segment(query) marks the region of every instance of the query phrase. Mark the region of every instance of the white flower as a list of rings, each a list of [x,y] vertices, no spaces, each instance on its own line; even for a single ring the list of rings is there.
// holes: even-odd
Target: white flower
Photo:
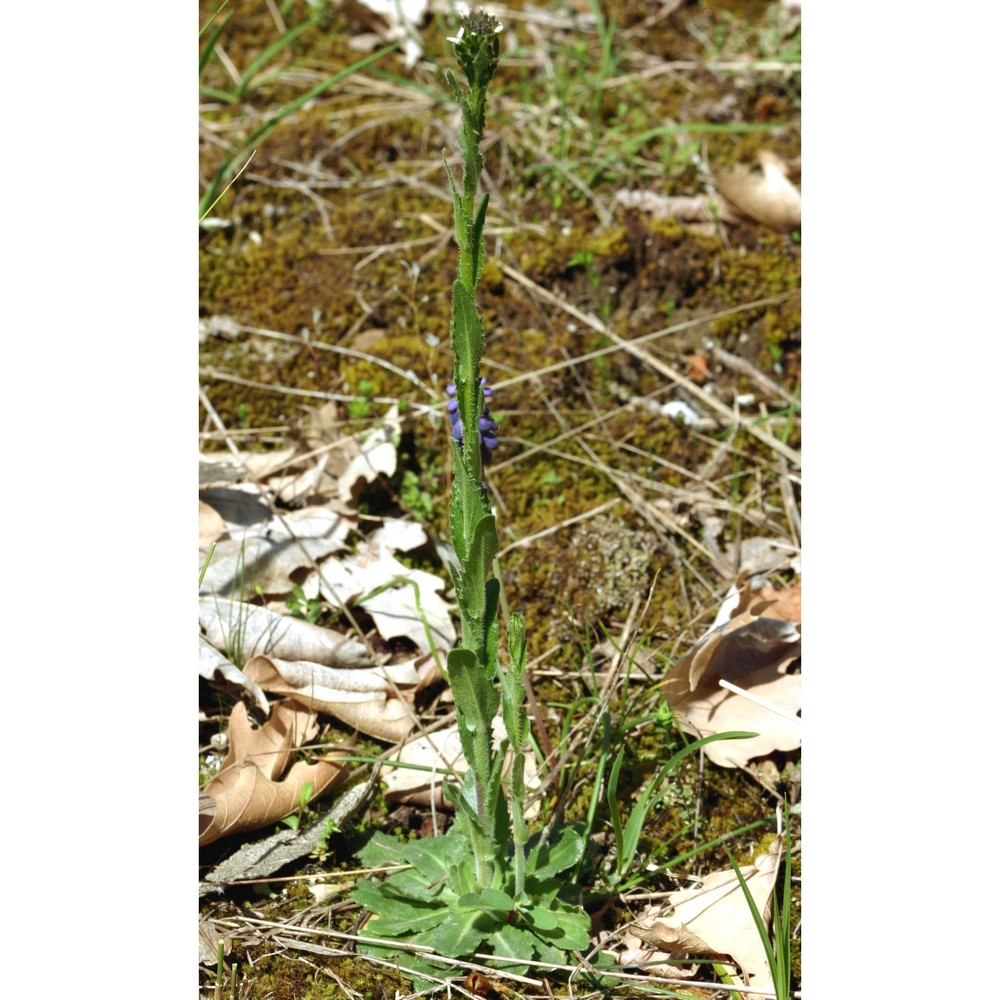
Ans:
[[[460,27],[457,36],[453,37],[447,37],[446,40],[447,41],[457,45],[461,42],[464,32],[464,27]]]

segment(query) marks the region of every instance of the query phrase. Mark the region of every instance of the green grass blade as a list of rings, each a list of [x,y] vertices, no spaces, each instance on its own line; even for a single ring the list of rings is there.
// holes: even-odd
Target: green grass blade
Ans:
[[[203,85],[199,87],[199,94],[204,97],[215,99],[227,104],[234,104],[239,100],[236,94]]]
[[[786,1000],[788,993],[781,990],[780,970],[774,947],[771,941],[770,935],[745,879],[738,865],[729,850],[725,848],[730,864],[738,880],[745,899],[750,910],[759,937],[764,948],[773,983],[778,1000]]]
[[[230,13],[227,17],[216,26],[205,45],[202,51],[199,61],[199,78],[200,78],[214,50],[214,48],[222,32],[228,24],[234,14]],[[211,23],[211,18],[202,29],[203,32]]]
[[[223,0],[223,2],[209,18],[199,31],[199,39],[228,4],[230,0]],[[229,15],[231,18],[232,14]]]
[[[203,218],[208,206],[212,205],[219,188],[228,177],[234,163],[257,142],[261,142],[275,130],[282,121],[309,101],[323,93],[332,86],[380,59],[398,48],[399,42],[394,42],[379,49],[329,77],[288,104],[251,133],[243,143],[231,154],[225,158],[217,173],[203,195],[199,205],[199,218]]]
[[[291,29],[287,33],[267,47],[252,61],[241,75],[238,91],[240,98],[244,97],[254,78],[263,66],[304,31],[316,25],[314,21],[310,20],[302,23]]]
[[[624,853],[623,828],[617,798],[617,791],[620,769],[625,752],[624,745],[620,750],[612,766],[608,779],[607,798],[610,816],[614,832],[616,848],[616,874],[621,876],[623,872],[621,863]]]

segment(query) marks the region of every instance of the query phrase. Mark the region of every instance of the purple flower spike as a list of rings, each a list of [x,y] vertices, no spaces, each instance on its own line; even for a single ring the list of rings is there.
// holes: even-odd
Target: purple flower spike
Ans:
[[[479,436],[482,460],[484,465],[491,461],[492,453],[499,445],[499,439],[497,435],[499,428],[496,422],[489,413],[488,402],[484,402],[484,407],[479,420]],[[464,439],[464,431],[459,413],[458,401],[455,397],[457,390],[455,384],[450,384],[445,388],[449,398],[447,402],[447,409],[452,428],[452,436],[455,441],[462,443]],[[487,399],[492,396],[493,390],[486,386],[486,380],[484,376],[481,380],[484,395]]]

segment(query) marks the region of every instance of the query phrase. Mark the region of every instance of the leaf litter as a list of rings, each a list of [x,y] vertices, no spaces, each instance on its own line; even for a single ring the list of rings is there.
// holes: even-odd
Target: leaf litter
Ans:
[[[801,673],[790,670],[801,654],[800,624],[774,616],[775,598],[761,600],[761,593],[753,588],[747,571],[740,572],[711,629],[667,675],[663,694],[685,732],[701,737],[728,731],[750,731],[759,734],[753,739],[716,741],[703,748],[707,757],[721,767],[745,767],[751,759],[770,755],[774,750],[791,751],[801,747],[801,730],[795,714],[801,710]],[[720,685],[720,681],[729,682],[756,697],[755,702]],[[779,709],[782,714],[760,704],[761,700]]]
[[[273,705],[268,721],[257,730],[251,726],[245,705],[239,701],[234,707],[228,724],[229,749],[218,774],[207,784],[200,796],[199,811],[199,845],[210,844],[224,836],[254,830],[280,821],[299,807],[304,788],[311,785],[309,800],[319,797],[348,774],[348,765],[335,754],[325,754],[310,764],[301,759],[288,768],[293,751],[314,739],[320,730],[315,715],[299,703],[289,700]]]
[[[773,992],[774,985],[765,950],[744,893],[732,867],[706,874],[698,888],[687,888],[670,893],[667,904],[653,904],[646,907],[621,938],[624,949],[618,956],[620,963],[653,962],[684,956],[728,956],[742,970],[745,985]],[[739,867],[765,925],[771,920],[772,897],[781,858],[781,837],[774,840],[769,851],[755,858],[753,865]],[[676,976],[679,970],[674,965],[661,967],[663,975]],[[762,994],[747,993],[748,1000],[763,1000]]]
[[[315,798],[341,779],[345,768],[330,754],[310,763],[298,760],[285,775],[291,753],[318,734],[317,711],[333,717],[353,729],[387,742],[403,742],[417,722],[411,703],[418,692],[442,677],[433,654],[455,640],[448,604],[443,599],[444,579],[404,566],[394,554],[426,544],[427,535],[418,524],[391,518],[367,538],[357,538],[358,519],[351,509],[362,486],[395,471],[398,410],[392,406],[383,422],[358,440],[340,439],[337,461],[331,461],[331,450],[314,447],[326,435],[330,413],[321,408],[314,416],[304,469],[294,447],[264,462],[251,455],[244,460],[206,461],[200,494],[199,557],[205,568],[199,601],[199,674],[207,681],[246,697],[267,720],[259,730],[251,727],[245,704],[238,702],[228,723],[229,750],[219,773],[206,785],[202,797],[200,843],[206,844],[225,836],[265,827],[292,813],[307,782]],[[306,597],[323,596],[336,607],[354,604],[367,610],[383,642],[379,653],[367,637],[359,638],[290,614],[286,599],[297,590]],[[265,496],[297,482],[319,484],[325,475],[328,495],[295,510],[277,511]],[[417,654],[395,663],[387,644],[404,637]],[[271,707],[266,694],[283,699]],[[252,468],[252,480],[238,479]]]

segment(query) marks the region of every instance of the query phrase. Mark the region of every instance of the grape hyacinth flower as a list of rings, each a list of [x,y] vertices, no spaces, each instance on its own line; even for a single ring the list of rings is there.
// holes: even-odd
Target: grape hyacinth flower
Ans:
[[[484,405],[479,421],[479,440],[483,465],[489,464],[491,460],[493,451],[498,447],[499,441],[497,434],[499,427],[495,420],[491,417],[487,403],[484,399]],[[464,431],[458,409],[458,402],[456,398],[456,384],[450,384],[445,388],[449,398],[447,405],[448,414],[452,427],[452,436],[456,442],[462,443],[464,438]],[[482,377],[480,381],[483,388],[483,393],[487,400],[492,396],[492,389],[486,386],[486,378]]]

